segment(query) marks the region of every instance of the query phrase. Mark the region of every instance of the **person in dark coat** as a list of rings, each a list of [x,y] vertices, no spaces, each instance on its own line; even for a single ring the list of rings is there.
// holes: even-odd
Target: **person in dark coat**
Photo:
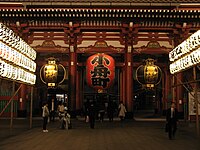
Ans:
[[[176,109],[174,101],[173,103],[172,101],[171,106],[168,110],[167,108],[166,116],[166,120],[168,125],[168,136],[170,140],[173,138],[175,138],[176,131],[177,129],[178,113],[177,109]]]
[[[95,123],[96,109],[94,101],[90,101],[88,109],[89,117],[90,128],[94,129]]]
[[[114,108],[114,104],[113,101],[109,100],[107,110],[109,121],[113,121]]]
[[[102,123],[104,121],[105,109],[105,103],[103,101],[100,105],[99,112],[99,118]]]
[[[87,100],[84,104],[84,109],[85,119],[87,123],[89,121],[89,105],[90,103],[88,98]],[[87,120],[88,118],[88,121]]]

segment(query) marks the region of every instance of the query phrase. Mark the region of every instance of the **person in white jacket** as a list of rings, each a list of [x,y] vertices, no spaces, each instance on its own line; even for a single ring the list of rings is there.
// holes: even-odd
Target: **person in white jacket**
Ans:
[[[122,101],[121,101],[118,107],[118,115],[121,121],[123,121],[125,117],[127,111]]]
[[[42,108],[43,112],[42,110],[43,124],[43,132],[48,132],[47,127],[48,120],[49,114],[48,103],[45,103],[43,107]]]

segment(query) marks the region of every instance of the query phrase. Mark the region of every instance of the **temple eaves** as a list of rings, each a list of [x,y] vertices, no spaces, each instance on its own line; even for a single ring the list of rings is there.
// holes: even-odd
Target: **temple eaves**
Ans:
[[[97,7],[101,6],[110,7],[133,7],[137,6],[150,7],[165,7],[169,6],[170,7],[174,6],[175,7],[200,7],[200,1],[198,0],[3,0],[3,2],[0,2],[0,5],[13,5],[11,4],[15,5],[20,4],[26,7],[29,6],[49,6],[76,7]]]

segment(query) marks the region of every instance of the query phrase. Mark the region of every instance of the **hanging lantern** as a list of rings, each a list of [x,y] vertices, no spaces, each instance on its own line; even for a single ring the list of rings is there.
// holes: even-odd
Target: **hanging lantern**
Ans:
[[[50,58],[48,58],[48,60],[47,64],[43,65],[40,70],[40,77],[43,83],[47,84],[49,88],[50,87],[55,87],[57,85],[61,84],[64,80],[66,75],[66,71],[63,65],[59,64],[56,63],[56,59],[52,57]]]
[[[110,87],[112,84],[114,80],[115,74],[115,63],[114,59],[110,56],[103,53],[99,53],[91,56],[87,59],[87,64],[86,62],[87,69],[86,67],[87,81],[88,85],[98,90],[99,91],[101,91]]]
[[[139,66],[136,71],[136,79],[140,84],[145,85],[146,88],[150,88],[150,89],[155,87],[155,85],[159,84],[161,80],[161,73],[162,73],[160,68],[158,66],[154,65],[155,60],[150,58],[146,60],[145,59],[146,64],[145,66],[143,65]]]

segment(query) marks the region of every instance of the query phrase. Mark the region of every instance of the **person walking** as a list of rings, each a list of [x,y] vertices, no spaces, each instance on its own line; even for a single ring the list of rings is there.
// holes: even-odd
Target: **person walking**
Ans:
[[[50,121],[53,121],[54,123],[55,119],[55,112],[56,114],[55,109],[55,103],[54,99],[52,99],[50,105]]]
[[[85,121],[88,122],[89,122],[89,105],[90,103],[88,98],[84,104],[84,111]]]
[[[122,101],[121,101],[118,107],[118,115],[121,121],[123,121],[125,117],[125,115],[127,111]]]
[[[175,138],[175,136],[177,128],[178,115],[178,111],[177,110],[174,102],[172,102],[171,105],[171,107],[167,109],[166,116],[166,120],[167,126],[168,136],[170,140]]]
[[[62,128],[63,122],[62,122],[64,118],[63,118],[65,115],[65,107],[63,102],[60,102],[57,109],[60,123],[60,128]]]
[[[112,123],[113,119],[114,109],[114,105],[113,101],[109,100],[107,110],[109,121],[111,121]]]
[[[99,114],[98,112],[99,116],[98,114],[99,118],[99,119],[102,123],[104,121],[105,109],[105,103],[103,101],[100,105],[99,110]]]
[[[89,118],[90,128],[93,129],[94,129],[95,123],[96,109],[94,101],[90,101],[88,110],[89,112]]]
[[[59,119],[61,119],[61,115],[64,114],[65,108],[64,104],[62,103],[64,102],[60,102],[57,108]]]
[[[43,112],[42,110],[43,124],[43,132],[48,132],[47,127],[48,120],[49,114],[48,103],[45,103],[43,107],[42,108]]]

